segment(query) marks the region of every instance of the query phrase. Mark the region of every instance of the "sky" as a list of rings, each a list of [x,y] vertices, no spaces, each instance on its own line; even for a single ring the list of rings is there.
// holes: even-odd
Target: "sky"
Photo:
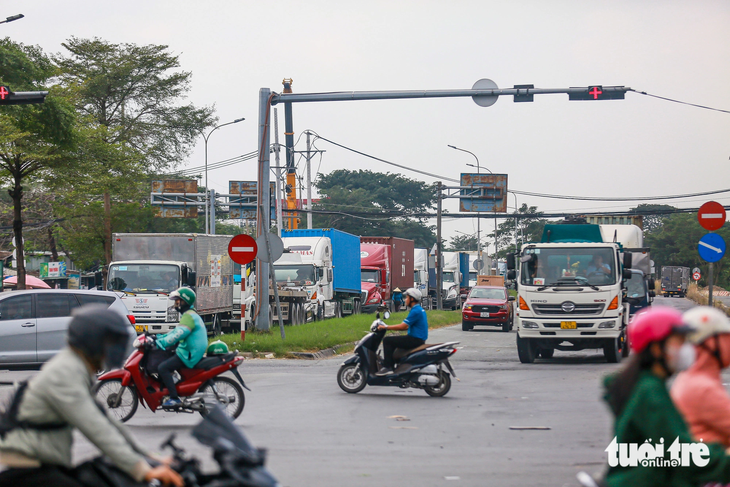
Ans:
[[[219,129],[209,139],[209,164],[257,149],[258,90],[264,86],[280,93],[282,78],[292,78],[295,93],[362,90],[469,89],[478,79],[489,78],[502,88],[531,83],[540,89],[599,85],[619,85],[678,100],[730,110],[730,3],[726,1],[547,1],[432,0],[366,1],[151,1],[102,2],[89,0],[39,1],[4,0],[0,17],[23,13],[26,18],[0,26],[0,35],[53,52],[63,52],[62,42],[72,36],[141,44],[164,44],[180,56],[181,68],[193,73],[189,100],[198,105],[214,105],[221,124],[244,116],[246,121]],[[483,168],[508,175],[509,189],[552,194],[608,197],[682,194],[730,188],[730,114],[673,103],[629,92],[624,101],[568,101],[567,95],[536,95],[534,103],[515,103],[506,95],[486,109],[467,98],[294,104],[295,138],[308,128],[329,139],[377,157],[451,178],[472,170],[473,156],[446,147],[451,144],[474,152]],[[320,140],[315,145],[326,152],[314,161],[313,172],[327,173],[340,168],[394,172],[398,169],[346,151]],[[517,203],[537,206],[541,211],[622,211],[637,203],[569,201],[520,196]],[[210,187],[227,194],[229,180],[256,180],[254,160],[209,172]],[[443,233],[446,238],[476,231],[476,220],[445,220]],[[181,167],[201,166],[205,162],[202,136],[188,161],[180,161]],[[708,196],[670,202],[681,207],[698,207]],[[403,175],[431,183],[438,179],[403,170]],[[279,109],[279,141],[284,142],[283,105]],[[711,198],[730,205],[730,192]],[[456,213],[458,201],[447,200],[444,207]],[[296,150],[306,149],[302,136]],[[482,228],[493,228],[492,221],[483,223]]]

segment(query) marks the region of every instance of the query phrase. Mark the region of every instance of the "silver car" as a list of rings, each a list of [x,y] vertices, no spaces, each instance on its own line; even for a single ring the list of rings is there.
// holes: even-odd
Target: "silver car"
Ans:
[[[67,328],[71,318],[71,313],[74,309],[87,304],[102,304],[128,318],[130,332],[130,345],[136,335],[131,316],[125,305],[118,295],[112,292],[84,290],[52,290],[37,289],[0,293],[0,368],[6,367],[29,366],[39,365],[50,359],[66,345]]]

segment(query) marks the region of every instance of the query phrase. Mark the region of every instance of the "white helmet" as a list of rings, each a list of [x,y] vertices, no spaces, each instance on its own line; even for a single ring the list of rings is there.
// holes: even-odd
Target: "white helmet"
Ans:
[[[405,296],[409,296],[414,300],[420,303],[422,299],[422,295],[421,291],[415,288],[408,288],[404,293]]]
[[[695,344],[700,344],[710,337],[722,334],[730,334],[730,318],[724,313],[716,308],[707,306],[699,306],[689,310],[683,314],[683,319],[685,323],[695,328],[696,331],[688,335],[689,340]]]

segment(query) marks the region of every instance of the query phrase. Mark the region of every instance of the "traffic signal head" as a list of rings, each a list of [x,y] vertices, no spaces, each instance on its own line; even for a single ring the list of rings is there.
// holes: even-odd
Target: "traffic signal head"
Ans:
[[[13,105],[28,104],[43,103],[48,92],[43,91],[33,92],[13,92],[6,86],[0,85],[0,105]]]
[[[287,195],[291,194],[292,192],[292,186],[291,184],[287,184],[285,187],[285,191]]]
[[[595,85],[584,88],[571,88],[571,90],[576,90],[568,92],[570,101],[579,100],[601,100],[624,99],[627,88],[620,86],[603,87],[599,85]]]

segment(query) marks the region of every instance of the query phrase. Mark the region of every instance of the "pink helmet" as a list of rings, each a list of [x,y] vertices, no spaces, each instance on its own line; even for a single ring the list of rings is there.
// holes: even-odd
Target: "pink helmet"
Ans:
[[[628,326],[628,335],[630,345],[633,351],[639,353],[645,349],[650,343],[663,340],[674,333],[686,334],[694,330],[691,326],[685,324],[683,320],[682,313],[673,308],[665,307],[652,307],[651,309],[637,314]]]

